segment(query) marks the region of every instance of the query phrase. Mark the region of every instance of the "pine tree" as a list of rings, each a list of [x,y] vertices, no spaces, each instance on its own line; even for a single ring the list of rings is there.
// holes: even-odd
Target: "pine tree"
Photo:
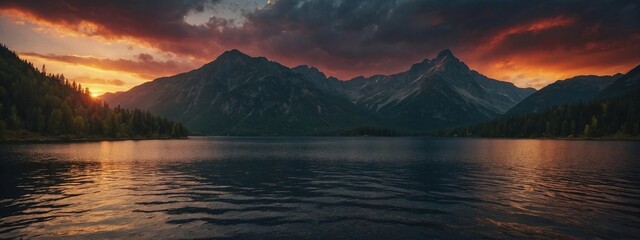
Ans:
[[[140,110],[129,110],[118,107],[112,109],[106,104],[93,99],[88,88],[83,88],[81,84],[68,80],[61,74],[53,74],[47,73],[45,64],[40,71],[29,62],[19,59],[17,55],[9,50],[4,46],[0,46],[0,123],[2,123],[2,134],[8,130],[15,131],[27,131],[44,135],[55,136],[63,135],[83,137],[107,137],[111,138],[146,137],[185,137],[188,133],[184,127],[178,123],[161,118]],[[176,131],[172,134],[171,129],[176,124]]]

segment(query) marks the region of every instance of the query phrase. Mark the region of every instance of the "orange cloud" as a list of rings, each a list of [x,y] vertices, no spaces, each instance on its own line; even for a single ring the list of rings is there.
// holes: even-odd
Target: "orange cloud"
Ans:
[[[72,80],[82,84],[89,84],[106,85],[119,86],[123,86],[127,83],[122,80],[118,79],[112,79],[94,78],[86,76],[82,76],[82,77],[73,78]]]
[[[228,49],[221,47],[218,42],[206,40],[216,36],[217,26],[194,26],[170,17],[163,19],[156,19],[141,13],[139,21],[123,12],[120,16],[100,15],[92,15],[86,11],[98,11],[104,13],[108,11],[118,12],[124,9],[106,9],[95,5],[96,9],[84,11],[80,8],[72,8],[61,10],[60,4],[53,4],[57,6],[47,9],[44,5],[37,11],[31,11],[18,7],[2,8],[0,3],[0,14],[13,19],[15,23],[28,22],[38,25],[38,30],[45,32],[53,31],[62,36],[92,37],[107,43],[115,41],[125,41],[140,46],[178,54],[192,58],[196,58],[201,61],[209,60]],[[223,19],[215,24],[228,25]]]
[[[576,20],[563,16],[556,16],[558,17],[548,18],[537,20],[523,24],[521,24],[502,30],[493,37],[490,41],[488,45],[491,46],[497,45],[510,35],[518,34],[528,32],[533,32],[533,33],[553,28],[560,27],[565,27],[571,25]]]
[[[27,52],[23,52],[18,54],[24,57],[34,57],[49,60],[77,65],[81,65],[100,69],[104,70],[126,72],[131,73],[150,80],[162,76],[172,75],[178,73],[190,70],[196,67],[198,65],[190,62],[162,61],[156,61],[150,54],[141,54],[137,55],[135,60],[125,59],[118,59],[114,60],[87,56],[60,55],[54,54],[42,54]]]

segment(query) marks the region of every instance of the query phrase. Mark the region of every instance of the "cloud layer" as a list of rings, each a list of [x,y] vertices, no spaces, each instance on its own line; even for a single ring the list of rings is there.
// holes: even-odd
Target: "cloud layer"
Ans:
[[[161,76],[166,76],[190,70],[194,68],[194,66],[189,64],[172,61],[156,61],[150,54],[142,54],[136,55],[134,60],[124,59],[116,59],[116,60],[91,57],[68,55],[45,54],[41,54],[29,52],[22,52],[18,55],[25,57],[38,58],[71,64],[80,65],[111,71],[119,71],[132,73],[147,79],[152,79]]]
[[[122,86],[126,83],[125,82],[119,79],[110,79],[94,78],[90,77],[84,76],[73,79],[73,81],[80,82],[87,84],[105,85]]]
[[[180,57],[209,61],[228,48],[237,48],[250,54],[265,56],[288,65],[306,64],[316,66],[329,74],[345,79],[361,74],[391,73],[403,70],[416,61],[432,56],[440,50],[448,48],[474,68],[492,77],[513,81],[533,82],[538,78],[550,78],[582,73],[611,73],[628,70],[640,62],[640,7],[637,1],[626,0],[610,1],[595,0],[487,1],[463,0],[445,1],[403,0],[275,0],[265,6],[243,13],[243,24],[213,15],[206,24],[190,25],[184,19],[189,14],[215,9],[220,1],[112,1],[54,0],[50,1],[22,0],[18,1],[0,1],[0,9],[21,13],[32,21],[55,26],[66,32],[106,39],[128,39]],[[92,64],[125,67],[94,59],[73,59]],[[171,72],[182,68],[166,63]],[[164,71],[158,67],[148,71]],[[63,56],[42,56],[60,58]]]

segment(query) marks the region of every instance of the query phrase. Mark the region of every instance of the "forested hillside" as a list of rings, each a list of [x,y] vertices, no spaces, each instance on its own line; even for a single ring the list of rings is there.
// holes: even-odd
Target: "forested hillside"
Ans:
[[[45,67],[38,69],[28,62],[20,59],[16,54],[2,45],[0,49],[0,138],[16,138],[20,140],[20,136],[42,136],[67,139],[84,138],[167,138],[187,137],[188,131],[180,124],[161,117],[154,116],[147,112],[139,110],[129,110],[118,107],[112,108],[106,104],[92,98],[88,89],[83,89],[81,85],[68,81],[63,75],[47,73]]]
[[[437,131],[434,135],[444,136],[503,137],[518,138],[539,137],[558,137],[563,138],[572,137],[593,138],[602,137],[621,138],[640,137],[640,91],[636,91],[621,97],[605,100],[599,100],[583,103],[557,106],[538,113],[508,117],[486,123],[458,129]]]

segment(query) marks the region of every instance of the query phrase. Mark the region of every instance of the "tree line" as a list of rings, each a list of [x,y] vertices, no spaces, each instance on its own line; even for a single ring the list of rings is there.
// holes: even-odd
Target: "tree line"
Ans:
[[[82,138],[174,138],[186,137],[188,133],[187,129],[179,123],[161,117],[155,116],[146,111],[122,109],[118,106],[114,108],[105,103],[93,99],[88,88],[84,88],[79,84],[68,81],[62,74],[51,74],[46,72],[45,65],[40,70],[31,63],[22,59],[3,45],[0,48],[0,139],[9,130],[19,132],[29,132],[51,137]]]
[[[339,131],[337,135],[340,136],[384,136],[388,137],[395,136],[400,136],[407,135],[406,133],[402,133],[398,131],[395,130],[382,127],[374,126],[360,126],[362,127],[358,127]]]
[[[485,123],[454,129],[437,131],[432,135],[439,136],[462,136],[485,137],[532,138],[542,137],[559,138],[597,138],[602,137],[627,138],[640,136],[640,91],[635,91],[624,96],[605,100],[596,100],[585,103],[569,104],[552,107],[542,112],[508,117],[499,119]]]

